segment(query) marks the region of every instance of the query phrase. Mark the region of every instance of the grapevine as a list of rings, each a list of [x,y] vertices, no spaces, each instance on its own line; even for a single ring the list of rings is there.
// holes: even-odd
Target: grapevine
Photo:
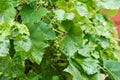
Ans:
[[[104,8],[114,14],[109,13],[114,16],[116,11],[120,8],[120,0],[0,0],[0,80],[102,80],[101,74],[105,75],[107,80],[120,80],[120,58],[119,60],[120,54],[120,49],[118,45],[118,39],[116,30],[113,23],[110,18],[101,12]]]

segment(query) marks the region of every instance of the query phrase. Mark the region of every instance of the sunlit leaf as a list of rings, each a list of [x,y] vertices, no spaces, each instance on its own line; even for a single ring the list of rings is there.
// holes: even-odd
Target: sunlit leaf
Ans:
[[[0,41],[0,56],[6,56],[9,52],[9,40],[3,40],[5,41]]]
[[[12,4],[9,0],[1,0],[0,3],[1,4],[3,5],[0,5],[0,23],[4,23],[5,21],[5,23],[12,22],[13,21],[16,14],[16,12],[13,5]]]
[[[120,5],[120,0],[109,0],[111,1],[107,0],[104,0],[100,2],[99,0],[98,5],[104,8],[109,9],[119,9],[120,7],[119,3]]]

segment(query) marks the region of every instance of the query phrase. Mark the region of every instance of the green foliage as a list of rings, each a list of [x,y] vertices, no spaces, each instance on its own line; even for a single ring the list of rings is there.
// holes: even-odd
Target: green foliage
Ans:
[[[104,0],[100,2],[98,2],[98,6],[99,5],[104,8],[109,9],[119,9],[120,5],[119,6],[120,2],[119,0],[114,0],[116,1],[112,0],[108,1],[110,0]],[[99,1],[101,0],[97,0]]]
[[[105,61],[104,62],[104,66],[106,70],[110,73],[110,76],[111,74],[113,78],[111,79],[116,80],[120,80],[120,76],[118,75],[120,75],[119,70],[120,72],[119,66],[120,68],[120,63],[115,61],[109,60]]]
[[[38,22],[39,22],[40,19],[47,14],[47,9],[42,7],[38,8],[35,9],[27,5],[23,6],[20,12],[20,14],[24,23]],[[30,17],[31,16],[33,17]]]
[[[13,5],[11,4],[13,3],[8,0],[1,0],[0,3],[1,4],[3,5],[0,5],[0,23],[7,23],[13,21],[16,14],[16,12]]]
[[[102,8],[106,8],[111,15],[115,14],[115,13],[120,6],[119,4],[120,2],[119,0],[1,0],[0,3],[0,80],[101,80],[101,73],[107,75],[106,80],[120,80],[119,74],[120,68],[119,70],[120,65],[119,61],[120,53],[119,47],[117,41],[117,33],[111,20],[103,14],[101,12]]]

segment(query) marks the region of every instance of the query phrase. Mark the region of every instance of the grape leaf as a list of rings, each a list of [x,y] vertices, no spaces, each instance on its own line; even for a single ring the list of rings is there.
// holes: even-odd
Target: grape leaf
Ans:
[[[8,56],[0,58],[0,72],[2,72],[5,76],[10,77],[18,77],[24,74],[24,64],[20,57],[21,56],[17,56],[12,59]]]
[[[7,56],[5,55],[9,54],[9,40],[2,40],[4,41],[0,41],[0,56]]]
[[[86,74],[90,75],[94,74],[98,72],[98,67],[97,69],[98,65],[98,61],[94,59],[90,58],[87,58],[79,59],[79,56],[78,58],[74,58],[74,59],[77,63],[77,65],[81,65],[81,66],[85,73],[88,73]]]
[[[73,12],[70,12],[70,13],[63,11],[65,10],[59,9],[54,11],[55,13],[55,18],[58,20],[62,21],[63,20],[67,20],[65,19],[69,20],[73,20],[75,16]]]
[[[65,12],[64,10],[60,9],[58,10],[56,10],[55,13],[55,18],[58,20],[64,20]]]
[[[29,37],[27,36],[22,36],[21,38],[15,39],[14,43],[16,51],[23,51],[27,52],[30,51],[31,47],[31,41]]]
[[[31,8],[30,6],[26,5],[24,6],[23,7],[20,13],[20,14],[24,23],[35,22],[39,22],[41,18],[47,14],[48,12],[46,8],[41,7],[37,9]],[[30,16],[31,16],[31,17],[30,18]]]
[[[31,52],[32,54],[31,58],[34,60],[32,61],[34,61],[39,64],[40,64],[41,61],[44,53],[44,47],[45,49],[48,45],[49,44],[45,43],[46,38],[44,34],[41,30],[39,26],[41,25],[35,24],[30,24],[32,25],[28,25],[28,26],[30,33],[30,38],[32,42],[33,47],[33,51]]]
[[[45,35],[47,40],[54,40],[56,37],[56,35],[54,31],[52,30],[53,28],[52,24],[47,24],[43,22],[42,22],[38,23],[38,24],[41,30],[44,34]]]
[[[73,78],[72,80],[83,80],[81,74],[77,68],[71,64],[72,65],[70,65],[63,71],[70,72],[68,73],[72,74]]]
[[[110,75],[111,74],[115,80],[120,80],[120,62],[118,62],[111,60],[108,60],[104,61],[104,68],[106,68]]]
[[[80,27],[78,26],[72,26],[70,29],[61,43],[61,47],[62,47],[64,53],[68,56],[73,56],[74,54],[78,49],[79,48],[82,46],[82,32]]]
[[[71,80],[101,80],[100,72],[98,72],[89,76],[87,75],[89,74],[86,75],[81,68],[80,65],[73,60],[72,59],[70,60],[69,58],[70,64],[64,71],[69,72],[73,77],[73,79]]]
[[[66,13],[65,15],[65,19],[72,20],[74,19],[75,15],[73,12],[69,12],[71,13]]]
[[[78,51],[79,54],[85,57],[90,57],[90,53],[95,50],[96,45],[94,43],[90,42],[89,43],[80,48]]]
[[[100,1],[98,1],[98,6],[100,6],[106,9],[119,9],[120,7],[119,3],[120,5],[120,0],[109,0],[111,1],[107,0],[103,0],[102,2]]]
[[[12,4],[9,0],[1,0],[0,3],[0,4],[4,4],[5,5],[0,5],[0,23],[4,23],[5,21],[5,23],[12,22],[13,21],[16,14],[16,10],[14,8]]]
[[[80,16],[84,16],[89,13],[87,9],[88,8],[86,8],[79,2],[77,3],[76,4],[76,9]]]

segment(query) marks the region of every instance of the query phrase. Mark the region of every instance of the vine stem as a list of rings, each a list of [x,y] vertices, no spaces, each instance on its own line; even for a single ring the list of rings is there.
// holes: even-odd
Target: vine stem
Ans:
[[[58,33],[62,34],[64,33],[58,30],[53,28],[54,31]]]

